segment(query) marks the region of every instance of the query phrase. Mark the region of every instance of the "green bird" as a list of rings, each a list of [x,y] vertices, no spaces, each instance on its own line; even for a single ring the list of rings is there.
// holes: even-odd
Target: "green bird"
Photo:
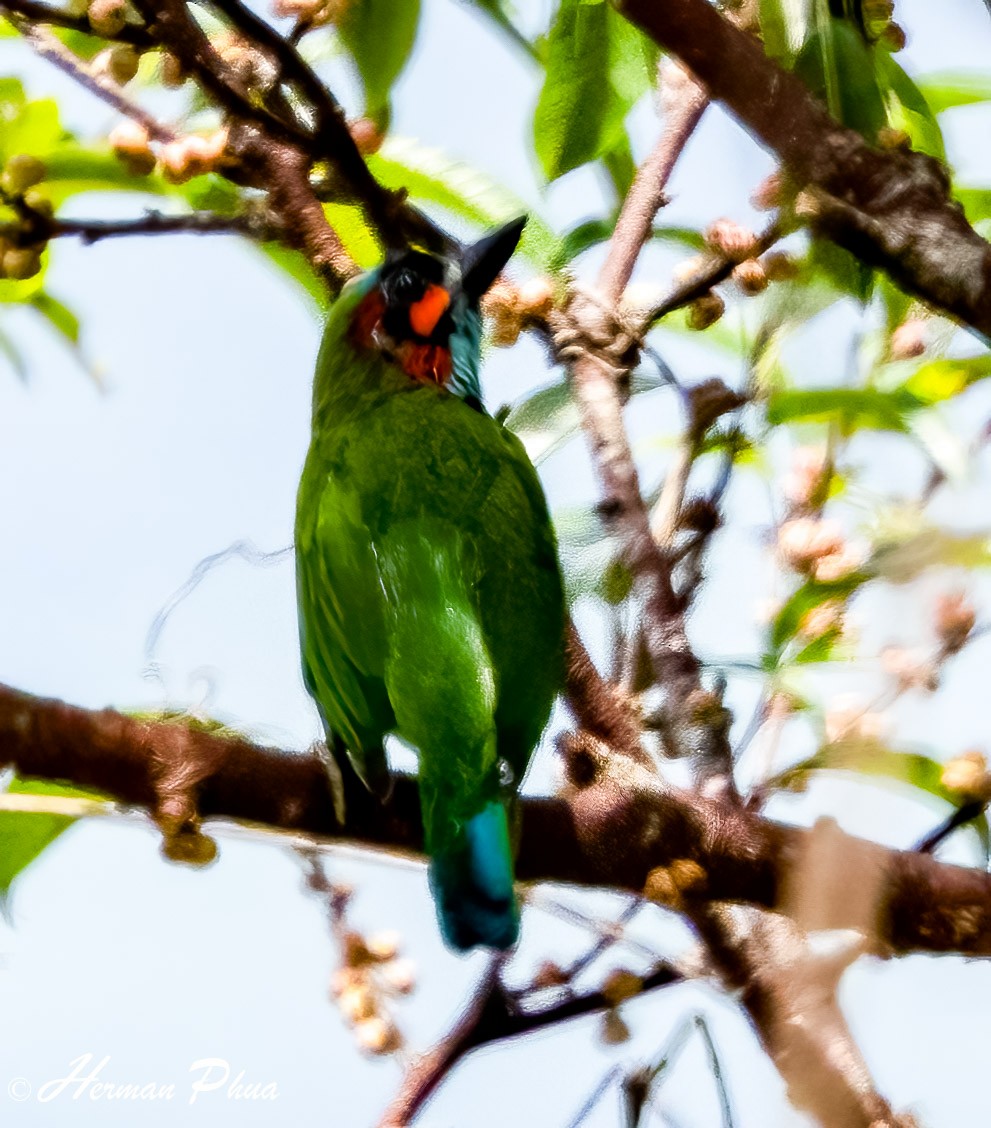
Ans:
[[[392,731],[415,749],[430,882],[444,939],[454,949],[512,947],[519,933],[509,818],[515,792],[545,726],[563,675],[564,594],[553,532],[539,479],[520,441],[482,408],[479,378],[481,327],[479,300],[511,257],[526,219],[513,222],[473,246],[439,256],[414,247],[390,255],[381,267],[349,283],[331,309],[316,367],[311,443],[299,487],[295,537],[303,676],[333,747],[344,747],[357,773],[372,791],[386,798],[390,782],[382,740]]]

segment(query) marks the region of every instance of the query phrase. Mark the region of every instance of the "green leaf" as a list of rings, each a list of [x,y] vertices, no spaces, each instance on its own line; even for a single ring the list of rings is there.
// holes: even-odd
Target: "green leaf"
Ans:
[[[364,87],[366,114],[381,124],[388,123],[390,95],[393,85],[406,64],[415,42],[420,17],[420,0],[361,0],[347,5],[346,14],[339,27],[342,40],[355,61]]]
[[[788,643],[796,634],[805,616],[812,610],[831,599],[846,599],[872,577],[867,571],[855,571],[839,580],[826,583],[809,579],[798,588],[779,611],[770,627],[770,653],[764,663],[772,668],[777,664],[778,657]]]
[[[821,275],[828,284],[841,293],[851,296],[865,306],[873,294],[874,270],[843,248],[824,238],[813,238],[806,264],[810,270]]]
[[[535,47],[520,31],[512,18],[513,14],[511,6],[503,0],[466,0],[470,5],[485,13],[510,40],[533,59],[538,59],[538,53]]]
[[[63,137],[63,131],[60,125],[57,103],[51,99],[31,101],[23,105],[15,119],[0,130],[0,157],[4,160],[16,153],[28,153],[43,159],[58,146]]]
[[[529,395],[512,409],[505,420],[505,425],[519,437],[532,461],[538,464],[556,450],[577,432],[580,422],[580,414],[568,383],[562,381],[541,388]]]
[[[326,204],[324,210],[328,221],[340,238],[345,248],[358,265],[364,269],[368,269],[377,264],[383,256],[382,247],[366,220],[362,208],[356,205],[344,204]]]
[[[5,899],[14,880],[74,821],[73,817],[49,813],[12,810],[0,810],[0,903]],[[15,778],[6,789],[6,793],[75,798],[103,798],[93,792],[47,781]]]
[[[956,107],[976,104],[991,100],[991,73],[987,72],[950,71],[929,74],[918,79],[918,87],[934,113],[939,114]]]
[[[908,583],[932,567],[961,567],[968,570],[991,566],[991,533],[985,530],[974,533],[958,534],[924,524],[920,521],[914,531],[879,536],[868,566],[880,576],[892,583]]]
[[[504,420],[505,425],[515,433],[523,443],[532,461],[538,463],[555,451],[577,433],[580,425],[580,413],[569,383],[564,380],[540,388],[525,397],[515,405]],[[664,386],[664,382],[656,373],[636,372],[630,380],[630,396],[636,396],[646,392],[655,391]]]
[[[945,147],[941,130],[935,115],[924,94],[888,51],[877,49],[875,53],[879,79],[886,98],[889,127],[904,130],[909,136],[914,149],[942,161],[946,159]]]
[[[611,238],[616,221],[607,219],[589,219],[572,228],[560,241],[558,252],[550,264],[552,271],[559,270],[589,249]],[[658,226],[652,230],[652,240],[673,243],[698,251],[704,251],[706,246],[703,236],[694,228],[675,226]]]
[[[47,173],[44,186],[47,197],[57,206],[70,197],[89,191],[134,191],[148,194],[186,197],[200,188],[192,182],[181,186],[171,185],[158,175],[137,176],[129,172],[109,148],[86,147],[75,143],[63,143],[45,158]]]
[[[618,140],[602,154],[602,162],[613,188],[614,196],[613,203],[616,208],[620,207],[628,194],[636,174],[637,169],[628,134],[624,125],[619,134]]]
[[[641,33],[616,12],[605,0],[561,0],[547,40],[546,74],[534,115],[534,145],[546,178],[551,181],[623,144],[625,116],[653,82],[652,61],[656,61],[656,50],[648,45]]]
[[[27,383],[28,377],[28,367],[23,355],[8,335],[0,331],[0,357],[5,359],[17,378],[23,383]]]
[[[36,294],[31,298],[30,303],[57,333],[70,344],[76,347],[79,343],[80,323],[78,318],[70,309],[57,299],[48,294],[42,292]]]
[[[772,787],[791,789],[801,785],[806,776],[816,771],[841,771],[893,780],[924,791],[954,806],[958,804],[959,796],[942,785],[943,764],[921,753],[895,750],[874,739],[864,738],[835,741],[823,746],[811,757],[781,772],[769,782]]]
[[[766,413],[768,422],[772,425],[795,422],[835,422],[848,434],[861,429],[887,430],[906,433],[909,429],[908,416],[922,406],[919,400],[906,389],[883,391],[873,388],[793,389],[774,391],[768,399]]]
[[[827,14],[817,20],[817,26],[807,38],[796,60],[795,70],[816,97],[820,98],[838,121],[858,131],[872,143],[881,128],[887,125],[887,111],[875,68],[875,52],[856,28],[845,20],[833,19]]]
[[[433,204],[484,228],[491,228],[526,212],[529,218],[520,244],[520,252],[540,269],[547,270],[558,251],[559,239],[545,222],[516,195],[482,172],[462,162],[455,161],[439,150],[425,147],[414,141],[390,138],[378,153],[370,157],[368,163],[373,174],[389,188],[407,188],[413,201]]]
[[[758,0],[758,6],[761,35],[766,53],[784,66],[791,68],[797,53],[808,35],[810,13],[810,0]]]
[[[991,355],[984,354],[976,357],[951,359],[947,358],[927,362],[917,369],[914,374],[905,381],[902,387],[915,398],[926,405],[944,402],[958,395],[975,383],[991,375]]]

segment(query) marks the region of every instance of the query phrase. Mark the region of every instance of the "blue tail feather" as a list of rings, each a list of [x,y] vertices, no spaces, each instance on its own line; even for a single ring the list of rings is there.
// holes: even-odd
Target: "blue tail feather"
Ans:
[[[493,801],[467,822],[456,843],[430,860],[429,877],[443,936],[450,947],[463,951],[481,945],[504,950],[514,946],[519,934],[519,912],[513,889],[513,868],[506,809],[500,801]]]

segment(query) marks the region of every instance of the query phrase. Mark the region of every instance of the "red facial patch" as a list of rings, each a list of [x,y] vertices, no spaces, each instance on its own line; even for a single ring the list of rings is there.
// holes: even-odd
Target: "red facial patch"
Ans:
[[[361,347],[368,348],[374,345],[373,336],[385,312],[385,302],[380,290],[376,286],[361,302],[357,307],[351,323],[350,334],[352,342]]]
[[[449,350],[437,345],[404,342],[397,351],[397,356],[405,373],[417,381],[424,383],[434,383],[441,386],[445,385],[452,372],[452,359]]]

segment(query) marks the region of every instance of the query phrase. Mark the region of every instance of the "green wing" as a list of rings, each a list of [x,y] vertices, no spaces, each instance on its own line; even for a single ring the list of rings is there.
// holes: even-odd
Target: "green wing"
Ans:
[[[368,533],[358,520],[359,500],[335,475],[328,474],[318,451],[312,449],[301,481],[296,524],[297,591],[303,671],[308,690],[316,701],[327,733],[336,735],[345,742],[356,770],[370,789],[381,795],[388,790],[387,764],[382,747],[384,734],[394,727],[395,720],[382,679],[385,645],[381,590],[369,581],[377,574]]]

